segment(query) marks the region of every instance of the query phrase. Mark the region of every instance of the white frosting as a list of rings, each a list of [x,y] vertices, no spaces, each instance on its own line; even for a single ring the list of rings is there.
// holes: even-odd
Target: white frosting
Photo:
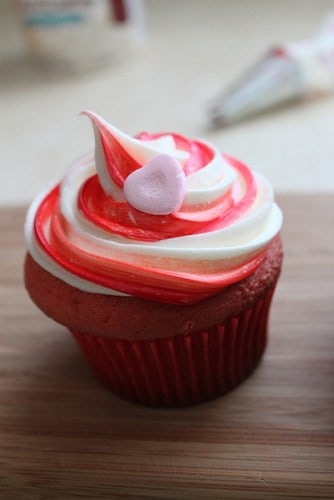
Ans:
[[[91,154],[74,163],[61,183],[60,196],[60,211],[71,229],[68,236],[72,244],[86,252],[96,256],[103,256],[122,262],[158,269],[163,268],[166,273],[204,272],[213,273],[245,261],[254,253],[264,248],[280,230],[282,222],[282,213],[274,201],[271,186],[265,178],[258,174],[254,174],[257,189],[255,198],[246,212],[230,225],[203,233],[193,234],[151,241],[141,241],[114,234],[98,227],[84,217],[78,208],[77,201],[79,191],[84,182],[97,172],[101,183],[107,193],[111,193],[118,199],[123,199],[122,190],[111,181],[106,168],[97,132],[95,161]],[[198,220],[210,220],[209,214],[218,208],[206,206],[231,190],[234,197],[240,197],[246,189],[242,178],[229,162],[212,146],[213,156],[206,166],[187,176],[185,200],[178,217],[187,220],[201,207],[203,213]],[[36,239],[34,224],[37,210],[48,192],[44,192],[35,199],[28,212],[25,225],[25,234],[28,250],[36,262],[48,271],[65,282],[86,292],[123,295],[123,293],[95,283],[73,274],[65,269],[43,250]],[[187,152],[178,151],[171,136],[148,143],[127,136],[117,131],[124,148],[140,161],[146,160],[162,151],[178,159],[187,157]],[[48,237],[48,228],[44,230]]]

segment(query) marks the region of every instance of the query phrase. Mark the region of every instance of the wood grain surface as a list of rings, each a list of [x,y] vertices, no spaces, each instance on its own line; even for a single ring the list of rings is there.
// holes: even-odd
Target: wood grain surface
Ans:
[[[63,499],[82,498],[103,499],[134,498],[181,499],[219,499],[334,498],[334,247],[333,243],[334,195],[289,195],[278,197],[285,215],[283,238],[285,249],[284,269],[272,308],[269,343],[263,360],[254,374],[238,388],[225,397],[195,407],[173,410],[150,409],[120,400],[99,384],[86,364],[73,340],[64,328],[43,316],[29,300],[22,283],[22,263],[24,252],[22,231],[24,208],[1,208],[0,213],[1,236],[0,329],[0,499]]]

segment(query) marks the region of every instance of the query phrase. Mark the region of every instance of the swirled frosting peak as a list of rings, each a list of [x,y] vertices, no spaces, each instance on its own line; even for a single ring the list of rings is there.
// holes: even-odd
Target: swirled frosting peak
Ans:
[[[63,180],[49,191],[43,193],[34,200],[27,215],[25,231],[29,252],[40,265],[67,283],[87,292],[120,295],[132,295],[172,303],[193,303],[217,293],[227,286],[246,277],[255,271],[264,258],[267,246],[279,231],[282,223],[282,213],[274,201],[271,186],[265,178],[253,172],[244,164],[220,152],[213,146],[203,141],[190,139],[175,133],[140,133],[134,138],[122,132],[91,111],[84,111],[92,122],[95,138],[95,155],[89,154],[74,163]]]

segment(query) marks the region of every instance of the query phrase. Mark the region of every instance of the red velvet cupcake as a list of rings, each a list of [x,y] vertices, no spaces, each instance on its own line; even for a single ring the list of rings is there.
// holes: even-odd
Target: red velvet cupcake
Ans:
[[[86,112],[93,124],[95,133],[95,157],[88,155],[74,164],[60,184],[36,198],[27,215],[25,231],[28,250],[25,265],[25,283],[31,298],[42,311],[70,329],[94,371],[114,392],[127,399],[154,406],[182,406],[201,402],[222,395],[243,381],[259,363],[265,347],[270,304],[281,269],[282,251],[279,233],[283,216],[274,201],[270,183],[238,161],[218,152],[214,147],[202,141],[188,139],[175,133],[141,134],[134,138],[121,132],[91,112]]]

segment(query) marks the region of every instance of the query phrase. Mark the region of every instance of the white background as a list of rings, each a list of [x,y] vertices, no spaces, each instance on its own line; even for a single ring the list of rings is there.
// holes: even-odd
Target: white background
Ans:
[[[11,0],[0,1],[0,204],[19,204],[27,202],[53,179],[61,177],[68,164],[83,153],[93,148],[93,135],[87,118],[78,116],[80,111],[86,108],[92,109],[119,128],[128,133],[163,131],[172,130],[194,137],[201,137],[214,143],[222,150],[244,161],[270,178],[276,191],[328,191],[334,189],[334,96],[328,97],[290,107],[225,129],[211,130],[207,123],[206,106],[209,99],[237,77],[269,47],[277,42],[303,40],[313,35],[334,5],[330,0],[282,0],[278,1],[256,0],[207,0],[203,2],[192,0],[148,0],[144,1],[146,24],[146,42],[140,48],[120,55],[106,67],[79,75],[66,76],[40,73],[26,56],[23,41]]]

